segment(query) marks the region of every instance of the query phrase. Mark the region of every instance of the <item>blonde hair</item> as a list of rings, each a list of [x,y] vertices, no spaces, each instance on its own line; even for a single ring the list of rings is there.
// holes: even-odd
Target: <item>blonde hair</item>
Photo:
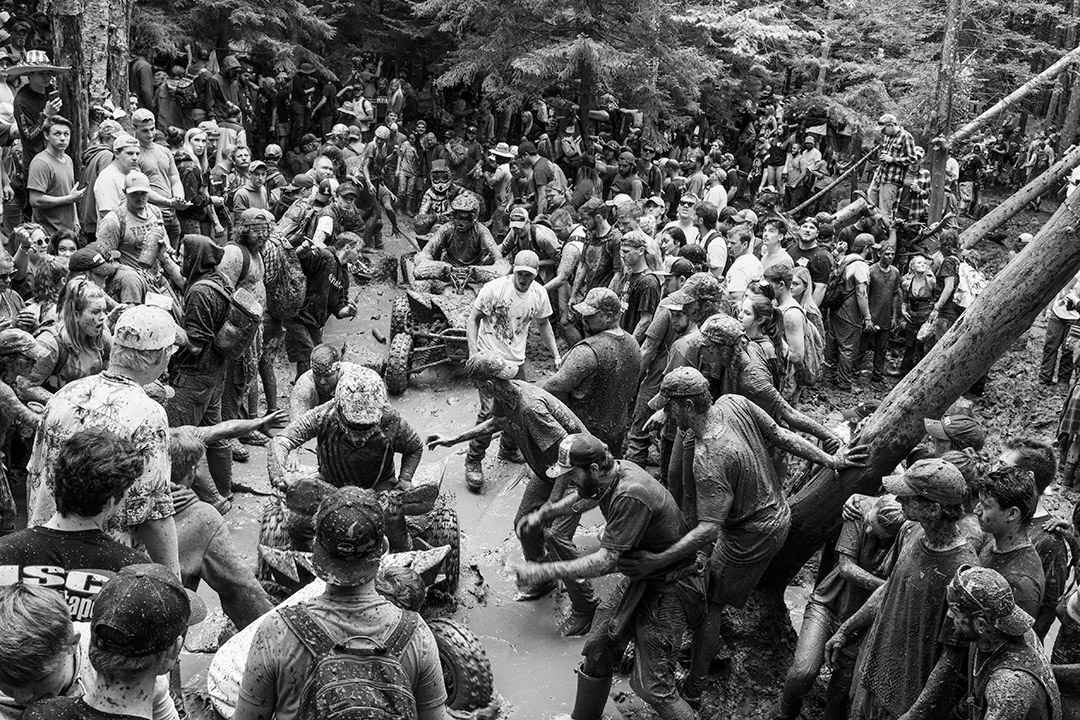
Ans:
[[[105,292],[94,283],[85,277],[78,277],[68,281],[58,302],[57,319],[57,338],[74,350],[81,352],[91,351],[99,353],[104,353],[105,331],[95,340],[88,341],[78,330],[78,316],[94,301],[105,298]]]

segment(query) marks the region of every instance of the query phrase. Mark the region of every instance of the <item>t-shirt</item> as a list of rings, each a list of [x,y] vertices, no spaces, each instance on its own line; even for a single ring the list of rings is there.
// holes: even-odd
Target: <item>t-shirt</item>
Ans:
[[[708,521],[720,524],[723,530],[712,555],[726,564],[750,564],[766,558],[774,551],[768,539],[790,522],[790,512],[768,451],[763,429],[776,424],[746,397],[725,394],[711,407],[705,435],[696,440],[692,481],[688,486],[684,477],[687,499],[693,498],[694,508],[682,508],[689,524]]]
[[[763,274],[762,263],[752,252],[747,252],[734,259],[726,274],[726,288],[729,293],[745,293],[751,283],[761,279]]]
[[[558,461],[558,445],[565,435],[586,432],[585,426],[565,404],[550,393],[525,381],[511,380],[520,392],[520,400],[513,407],[495,397],[492,411],[493,417],[504,418],[507,424],[506,432],[510,432],[517,442],[526,463],[538,478],[547,479],[546,470]]]
[[[52,197],[61,197],[71,193],[75,184],[73,163],[66,153],[57,158],[48,149],[36,154],[30,164],[27,183],[27,191],[37,191]],[[33,221],[41,224],[48,236],[60,230],[76,230],[76,202],[71,202],[47,208],[41,207],[33,207]]]
[[[860,516],[854,520],[845,521],[834,547],[837,553],[851,557],[859,567],[880,578],[888,578],[897,559],[894,551],[894,538],[882,539],[876,535],[864,517]],[[862,606],[872,593],[872,590],[860,587],[843,577],[838,564],[817,584],[812,597],[813,601],[821,604],[834,613],[838,621],[843,622]]]
[[[240,702],[254,703],[257,698],[274,699],[273,714],[276,720],[293,720],[298,717],[299,705],[305,682],[313,666],[313,656],[285,623],[280,614],[276,611],[266,615],[252,640],[240,689]],[[304,605],[333,638],[367,637],[384,644],[397,625],[403,611],[369,588],[353,594],[339,594],[329,590]],[[446,702],[446,691],[434,637],[426,624],[421,621],[398,659],[410,682],[417,709],[421,711],[437,708]]]
[[[615,488],[601,499],[599,506],[606,522],[600,541],[600,547],[620,553],[635,550],[657,553],[666,550],[685,534],[687,529],[681,513],[671,493],[647,472],[631,461],[621,460],[619,464]]]
[[[65,593],[73,622],[90,622],[94,599],[101,588],[118,570],[128,565],[150,562],[146,556],[110,538],[99,530],[66,532],[42,526],[21,530],[0,539],[0,585],[26,584],[53,587]]]
[[[139,164],[143,173],[147,175],[151,188],[164,197],[184,199],[184,192],[173,154],[167,148],[152,142],[149,146],[141,146]]]
[[[763,244],[761,262],[763,271],[774,265],[785,263],[793,267],[794,262],[789,253],[782,248],[778,248],[777,252],[772,254],[766,253]]]
[[[858,292],[856,288],[860,284],[869,284],[870,268],[867,262],[858,255],[849,255],[844,261],[848,264],[844,268],[844,293],[846,298],[842,304],[836,311],[836,315],[849,323],[859,326],[863,325],[863,317],[858,302]]]
[[[868,301],[871,316],[875,324],[882,329],[888,329],[892,327],[893,307],[898,294],[900,277],[899,271],[896,267],[891,265],[887,268],[882,268],[879,262],[870,266],[868,293]]]
[[[137,715],[107,713],[93,708],[84,702],[83,698],[63,697],[41,700],[31,705],[22,716],[24,720],[141,720]]]
[[[1057,604],[1066,588],[1071,565],[1071,561],[1068,543],[1060,534],[1046,531],[1037,515],[1030,533],[1031,540],[1041,560],[1045,578],[1045,584],[1041,614],[1052,618]]]
[[[526,292],[519,292],[515,286],[515,277],[510,275],[487,282],[478,293],[473,306],[481,315],[477,337],[478,349],[482,352],[490,352],[518,366],[525,362],[526,350],[529,328],[533,321],[551,317],[553,310],[547,293],[538,282],[532,282]]]
[[[937,286],[943,289],[948,278],[953,277],[953,289],[952,294],[948,300],[940,305],[939,317],[946,318],[958,318],[963,309],[954,302],[955,295],[959,287],[959,258],[952,255],[944,256],[941,266],[935,274],[937,279]]]
[[[1033,545],[1028,545],[1005,552],[999,552],[993,547],[993,543],[989,543],[978,553],[981,566],[998,571],[1008,582],[1013,592],[1014,599],[1017,605],[1034,618],[1038,616],[1039,608],[1042,603],[1045,585],[1045,577],[1040,558]]]
[[[126,177],[114,164],[110,163],[99,174],[92,189],[94,194],[97,213],[97,220],[99,224],[112,210],[125,204],[126,198],[124,186]]]
[[[692,244],[697,244],[700,237],[700,232],[696,225],[684,226],[677,219],[668,223],[664,226],[663,230],[667,230],[671,228],[678,228],[683,231],[687,245]],[[721,235],[719,242],[724,246],[724,253],[726,256],[726,245]]]
[[[623,276],[620,291],[620,298],[625,307],[620,320],[620,325],[626,332],[633,333],[643,315],[654,315],[660,300],[661,288],[660,281],[654,273],[647,271],[630,273]]]
[[[788,252],[796,266],[807,268],[816,288],[827,284],[835,262],[827,249],[819,245],[811,249],[801,249],[796,241],[788,248]]]
[[[160,210],[156,206],[146,205],[145,215],[140,217],[129,211],[125,203],[100,220],[96,240],[97,244],[104,253],[117,249],[120,254],[119,261],[136,269],[145,267],[138,261],[145,247],[156,247],[166,235],[166,231]],[[155,252],[153,268],[157,266],[157,256]]]
[[[895,567],[885,585],[880,609],[861,651],[866,654],[865,667],[862,684],[872,690],[878,701],[895,716],[903,715],[917,699],[941,653],[943,642],[952,646],[965,646],[964,642],[956,638],[954,625],[947,620],[946,588],[962,564],[978,565],[978,558],[966,542],[947,550],[932,550],[926,544],[924,530],[916,523],[908,522],[902,527],[897,539],[900,549]]]

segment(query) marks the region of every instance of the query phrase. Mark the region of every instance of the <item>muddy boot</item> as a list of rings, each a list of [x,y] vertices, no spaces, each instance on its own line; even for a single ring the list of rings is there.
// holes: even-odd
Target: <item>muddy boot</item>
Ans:
[[[699,715],[685,700],[679,699],[674,702],[661,707],[654,707],[660,720],[698,720]]]
[[[227,513],[232,508],[231,498],[225,498],[220,495],[212,480],[201,472],[196,474],[191,486],[192,490],[200,500],[213,506],[223,515]]]
[[[768,716],[769,720],[797,720],[801,707],[801,701],[796,702],[792,707],[782,698],[776,701],[770,709]]]
[[[590,630],[596,610],[595,606],[590,609],[581,611],[573,609],[570,614],[563,620],[558,629],[559,634],[563,637],[577,637],[586,635]]]
[[[603,712],[607,702],[612,682],[611,676],[600,678],[595,678],[585,674],[579,665],[577,672],[577,689],[574,706],[571,716],[571,720],[602,720]]]
[[[1073,488],[1075,481],[1075,475],[1077,467],[1077,463],[1067,463],[1063,466],[1062,477],[1062,486],[1065,488]]]
[[[484,476],[482,466],[482,462],[478,460],[469,460],[467,459],[465,463],[465,484],[469,491],[478,494],[482,492],[484,481]]]

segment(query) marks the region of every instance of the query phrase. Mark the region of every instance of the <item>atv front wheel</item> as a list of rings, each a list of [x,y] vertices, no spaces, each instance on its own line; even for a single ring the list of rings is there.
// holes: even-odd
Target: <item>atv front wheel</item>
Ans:
[[[493,677],[490,663],[478,638],[464,624],[445,618],[427,620],[436,642],[447,694],[446,706],[454,710],[470,711],[490,706],[493,694]]]
[[[384,377],[388,392],[392,395],[400,395],[407,389],[410,372],[413,347],[413,339],[409,334],[404,333],[396,336],[391,342]]]

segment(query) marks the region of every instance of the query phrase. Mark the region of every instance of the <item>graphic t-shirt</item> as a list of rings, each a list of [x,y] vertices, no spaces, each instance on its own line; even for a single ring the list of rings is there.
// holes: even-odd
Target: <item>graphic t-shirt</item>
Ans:
[[[99,530],[68,532],[39,526],[18,531],[0,539],[0,585],[26,584],[53,587],[65,593],[73,622],[89,622],[94,599],[101,588],[119,569],[129,565],[150,562],[146,556],[110,538]]]
[[[518,366],[524,363],[529,326],[534,321],[552,316],[552,308],[547,293],[540,284],[533,282],[524,293],[517,291],[513,275],[489,281],[480,290],[473,304],[482,315],[477,336],[478,349],[483,352],[490,352]]]
[[[96,241],[103,254],[116,249],[120,252],[120,263],[136,268],[145,267],[138,261],[145,247],[157,246],[166,233],[160,210],[155,206],[147,205],[144,215],[140,217],[129,211],[125,204],[115,209],[99,222]],[[157,268],[156,252],[153,264],[149,267]]]

